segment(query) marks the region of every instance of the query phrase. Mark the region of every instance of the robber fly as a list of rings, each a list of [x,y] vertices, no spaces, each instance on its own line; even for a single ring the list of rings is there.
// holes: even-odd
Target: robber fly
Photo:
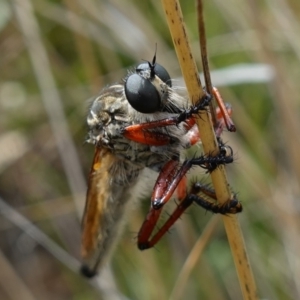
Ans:
[[[105,87],[94,101],[90,109],[87,119],[89,129],[87,142],[95,145],[95,154],[90,174],[84,215],[82,225],[82,254],[84,263],[81,272],[88,277],[94,276],[99,268],[103,266],[119,236],[126,212],[130,206],[128,194],[130,189],[137,181],[143,168],[149,168],[159,173],[152,193],[150,210],[138,234],[138,248],[143,250],[154,246],[163,235],[192,203],[196,203],[208,210],[223,214],[240,212],[242,208],[240,203],[234,197],[222,205],[209,201],[204,197],[198,196],[201,192],[215,199],[214,191],[198,183],[194,183],[188,194],[186,190],[186,174],[192,166],[197,165],[211,172],[221,164],[226,164],[233,161],[231,148],[225,145],[219,140],[219,154],[215,156],[203,155],[186,160],[182,163],[179,158],[181,151],[200,141],[199,133],[195,123],[195,118],[201,111],[206,109],[212,97],[207,94],[198,101],[196,105],[191,106],[186,98],[180,95],[172,85],[171,79],[164,67],[156,63],[156,54],[151,62],[143,62],[120,83]],[[173,213],[163,226],[154,235],[153,232],[164,205],[171,197],[177,188],[179,204]],[[219,118],[218,133],[225,124],[231,131],[235,128],[228,114],[229,108],[225,107],[218,94],[217,90],[213,90],[222,113]]]

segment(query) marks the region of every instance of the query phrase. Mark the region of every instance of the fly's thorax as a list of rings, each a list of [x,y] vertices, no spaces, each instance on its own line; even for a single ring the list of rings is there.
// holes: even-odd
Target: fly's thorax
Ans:
[[[128,110],[129,105],[124,92],[124,86],[121,84],[117,84],[105,88],[101,91],[100,95],[94,100],[90,109],[87,119],[87,123],[89,130],[87,140],[88,143],[91,143],[99,146],[110,147],[111,139],[117,137],[121,135],[121,128],[132,124],[131,116]]]

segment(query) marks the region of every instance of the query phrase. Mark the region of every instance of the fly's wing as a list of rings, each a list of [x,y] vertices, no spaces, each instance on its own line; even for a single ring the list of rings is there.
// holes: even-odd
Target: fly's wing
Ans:
[[[82,222],[82,247],[81,251],[83,259],[82,273],[87,277],[91,277],[95,275],[99,264],[102,264],[106,256],[112,242],[109,236],[110,226],[114,226],[112,218],[108,215],[111,211],[109,202],[112,201],[112,181],[110,171],[111,167],[115,161],[115,156],[107,149],[96,147],[93,163],[90,173],[86,200],[86,204]]]

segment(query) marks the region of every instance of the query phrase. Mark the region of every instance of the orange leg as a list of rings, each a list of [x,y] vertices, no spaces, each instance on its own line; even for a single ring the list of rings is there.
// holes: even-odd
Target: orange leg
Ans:
[[[177,125],[182,122],[185,122],[185,127],[190,137],[191,145],[193,145],[200,140],[200,135],[195,126],[195,121],[194,116],[206,107],[211,99],[210,95],[206,95],[199,100],[197,104],[184,111],[177,116],[160,120],[147,122],[128,126],[123,129],[123,135],[127,138],[138,143],[156,146],[163,146],[172,143],[172,138],[168,135],[160,132],[150,131],[149,130],[173,125]],[[236,128],[230,116],[232,112],[231,105],[225,104],[219,92],[216,88],[213,88],[213,94],[218,104],[218,108],[216,110],[218,122],[218,128],[216,128],[216,134],[219,138],[223,130],[225,125],[229,131],[236,131]]]
[[[219,213],[224,215],[229,214],[234,214],[238,213],[242,211],[242,205],[234,196],[223,204],[218,204],[218,203],[209,201],[202,197],[196,194],[201,192],[205,195],[216,199],[216,196],[213,190],[197,182],[192,185],[192,187],[189,194],[182,200],[173,212],[168,219],[158,231],[150,238],[152,232],[157,223],[162,210],[162,208],[156,211],[153,207],[148,214],[146,219],[143,224],[138,236],[138,246],[140,250],[148,249],[154,246],[180,217],[191,204],[195,203],[207,210],[215,213]],[[151,223],[151,231],[149,225]]]
[[[159,231],[151,237],[152,233],[154,230],[164,205],[168,202],[178,186],[182,189],[182,185],[184,184],[185,176],[192,166],[196,165],[206,169],[210,172],[214,171],[219,165],[233,162],[231,147],[220,144],[220,153],[216,156],[209,156],[204,155],[190,159],[185,160],[181,166],[179,161],[174,159],[167,162],[162,169],[155,184],[151,198],[151,208],[138,234],[138,246],[141,250],[149,248],[155,245],[158,241],[173,224],[182,214],[192,202],[194,202],[214,212],[227,213],[225,212],[231,213],[232,205],[227,206],[221,210],[218,211],[218,204],[214,205],[208,201],[198,197],[187,195],[180,203],[169,219]],[[184,197],[184,194],[179,195]]]
[[[211,99],[211,95],[206,95],[202,98],[201,98],[195,106],[191,106],[189,109],[185,110],[176,116],[160,120],[147,122],[128,126],[123,129],[122,134],[127,138],[131,140],[139,143],[144,144],[155,146],[161,146],[171,144],[172,140],[170,136],[161,132],[149,131],[149,129],[154,129],[173,125],[177,125],[190,119],[201,110],[205,110]]]
[[[230,116],[231,114],[231,106],[230,109],[226,107],[226,106],[217,88],[213,87],[213,94],[218,104],[219,109],[220,109],[221,114],[220,118],[219,116],[217,116],[220,121],[221,117],[224,121],[227,128],[230,132],[235,132],[236,130],[236,128]]]

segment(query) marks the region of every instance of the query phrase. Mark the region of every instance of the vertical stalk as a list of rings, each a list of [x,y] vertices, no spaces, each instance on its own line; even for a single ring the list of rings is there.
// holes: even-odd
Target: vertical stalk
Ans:
[[[204,93],[194,59],[192,55],[185,27],[183,22],[183,18],[179,2],[175,0],[162,0],[169,28],[173,41],[180,66],[187,88],[189,96],[193,104],[204,95]],[[243,238],[239,223],[236,215],[223,216],[223,220],[236,267],[243,296],[244,299],[258,299],[256,286],[252,272],[250,267]],[[201,114],[201,118],[196,119],[199,130],[201,133],[201,139],[205,153],[210,153],[215,154],[219,151],[209,112],[206,111]],[[222,204],[231,198],[231,194],[224,167],[221,166],[211,173],[212,182],[217,196],[218,202]]]

